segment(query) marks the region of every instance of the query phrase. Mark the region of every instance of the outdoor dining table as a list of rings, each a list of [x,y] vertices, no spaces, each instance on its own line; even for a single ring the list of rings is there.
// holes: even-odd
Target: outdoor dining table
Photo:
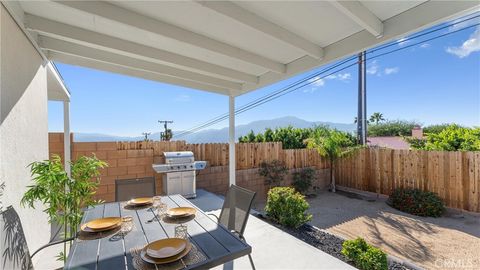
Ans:
[[[133,217],[133,230],[120,235],[109,235],[102,238],[87,240],[76,238],[72,245],[64,269],[135,269],[133,259],[132,249],[142,247],[151,242],[156,240],[174,237],[176,224],[166,222],[160,218],[155,218],[155,213],[148,207],[137,209],[129,209],[124,202],[115,202],[98,205],[90,208],[85,211],[82,224],[91,220],[104,217],[120,216],[122,217],[129,216]],[[190,242],[203,254],[203,260],[191,265],[186,265],[183,269],[207,269],[220,265],[251,253],[251,247],[236,236],[181,195],[162,196],[162,202],[167,204],[168,208],[181,207],[192,207],[196,208],[195,218],[186,223]]]

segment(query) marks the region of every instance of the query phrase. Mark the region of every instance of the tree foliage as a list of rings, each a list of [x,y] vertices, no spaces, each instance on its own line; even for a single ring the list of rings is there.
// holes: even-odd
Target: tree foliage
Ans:
[[[311,128],[295,128],[291,126],[286,127],[278,128],[274,130],[268,128],[262,133],[255,134],[252,130],[246,135],[239,138],[239,142],[242,143],[267,142],[282,142],[283,149],[299,149],[307,147],[306,140],[312,136],[317,130],[326,130],[330,129],[326,126],[318,126]],[[354,136],[350,134],[344,133],[348,136],[353,140],[355,140]]]
[[[282,142],[283,149],[296,149],[305,148],[306,146],[304,142],[309,136],[313,130],[312,128],[295,128],[291,126],[287,126],[289,127],[284,127],[273,130],[269,128],[265,129],[263,133],[256,134],[252,131],[246,135],[239,138],[239,143],[267,142]]]
[[[426,133],[426,139],[421,140],[409,138],[408,140],[411,144],[412,148],[425,150],[446,151],[480,151],[480,128],[468,128],[459,126],[455,124],[451,124],[438,133]]]
[[[316,129],[314,133],[306,140],[308,148],[316,149],[320,155],[326,158],[330,161],[330,180],[331,190],[335,193],[335,184],[334,173],[335,161],[339,158],[350,152],[354,149],[356,145],[355,140],[352,136],[344,132],[339,131],[334,129],[327,129]]]
[[[392,121],[386,121],[381,123],[375,124],[368,124],[368,136],[380,137],[385,136],[411,136],[411,131],[418,123],[411,121],[396,120]]]
[[[369,122],[371,123],[378,124],[382,121],[386,121],[385,120],[382,113],[376,112],[374,113],[370,116]]]
[[[423,128],[423,133],[426,134],[437,134],[439,133],[453,124],[437,124],[435,125],[431,125],[424,127]]]

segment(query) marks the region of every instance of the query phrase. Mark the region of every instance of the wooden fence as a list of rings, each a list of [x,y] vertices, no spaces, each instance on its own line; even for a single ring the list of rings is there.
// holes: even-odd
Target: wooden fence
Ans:
[[[346,187],[388,195],[392,193],[393,188],[406,187],[417,188],[437,193],[445,201],[447,206],[471,211],[480,212],[480,152],[446,152],[432,151],[398,150],[379,148],[366,148],[358,151],[338,162],[335,171],[337,184]],[[123,150],[147,150],[153,156],[154,163],[162,162],[162,155],[164,151],[190,151],[194,152],[196,160],[207,160],[210,166],[227,166],[229,161],[228,152],[228,144],[222,143],[200,144],[188,144],[184,141],[167,142],[107,142],[87,143],[75,142],[73,146],[74,154],[87,154],[95,149],[98,157],[105,156],[109,158],[121,154],[114,151]],[[312,167],[319,169],[329,168],[328,162],[313,149],[296,149],[284,150],[281,143],[237,143],[236,148],[236,158],[237,170],[257,168],[262,161],[270,161],[275,159],[283,161],[289,169]],[[63,142],[61,138],[53,139],[55,134],[51,134],[50,148],[63,152],[63,145],[54,146]],[[126,154],[126,163],[131,154]]]
[[[480,152],[457,152],[435,151],[400,150],[372,148],[360,150],[352,155],[341,160],[337,164],[335,172],[337,184],[346,187],[389,195],[394,188],[416,188],[437,193],[445,202],[447,206],[472,211],[480,212]]]
[[[276,142],[269,143],[236,143],[236,159],[237,169],[244,169],[257,168],[263,161],[282,160],[289,169],[317,166],[318,169],[328,168],[327,163],[314,149],[290,149],[286,150],[282,149],[282,143]],[[153,149],[154,156],[160,157],[164,151],[193,151],[196,160],[207,160],[210,166],[227,166],[229,162],[228,144],[221,143],[188,144],[184,141],[160,142],[117,142],[117,150]]]

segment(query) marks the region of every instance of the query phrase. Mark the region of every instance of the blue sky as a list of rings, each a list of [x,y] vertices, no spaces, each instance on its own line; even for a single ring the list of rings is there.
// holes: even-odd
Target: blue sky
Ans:
[[[368,115],[374,112],[380,112],[388,119],[414,120],[424,124],[447,123],[453,122],[469,126],[480,126],[480,27],[477,26],[457,33],[367,61],[367,107]],[[71,127],[73,132],[98,133],[117,135],[139,136],[143,131],[154,132],[159,131],[160,127],[156,120],[163,119],[174,120],[173,129],[178,130],[188,129],[228,111],[228,97],[181,87],[79,67],[57,63],[58,68],[72,95],[71,102]],[[357,111],[357,67],[354,66],[237,116],[237,124],[244,124],[253,121],[288,116],[293,116],[312,121],[325,121],[343,123],[352,123]],[[236,99],[239,106],[301,79],[314,72],[312,71],[241,96]],[[63,127],[62,105],[58,102],[49,102],[49,131],[61,131]],[[405,47],[424,38],[405,42],[400,41],[384,51]],[[225,121],[210,128],[220,128],[229,124]],[[453,31],[465,25],[459,25],[442,32]]]

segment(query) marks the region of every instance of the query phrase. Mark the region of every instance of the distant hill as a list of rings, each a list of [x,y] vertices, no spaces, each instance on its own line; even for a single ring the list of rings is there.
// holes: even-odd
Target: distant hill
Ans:
[[[344,131],[351,132],[355,131],[355,124],[349,124],[326,122],[319,121],[317,122],[312,122],[291,116],[267,120],[262,120],[256,121],[243,125],[236,126],[236,138],[243,136],[250,132],[252,129],[255,133],[262,132],[267,128],[271,128],[274,129],[278,127],[285,127],[290,125],[299,128],[305,128],[312,127],[316,125],[324,125]],[[190,143],[217,143],[228,142],[228,127],[220,129],[210,129],[204,130],[178,138],[180,140],[184,140]],[[82,133],[74,133],[74,141],[80,142],[95,141],[135,141],[142,140],[143,136],[133,137],[117,136],[104,134]],[[159,132],[153,134],[149,137],[155,140],[159,138]],[[174,134],[182,132],[180,131],[174,131]]]

